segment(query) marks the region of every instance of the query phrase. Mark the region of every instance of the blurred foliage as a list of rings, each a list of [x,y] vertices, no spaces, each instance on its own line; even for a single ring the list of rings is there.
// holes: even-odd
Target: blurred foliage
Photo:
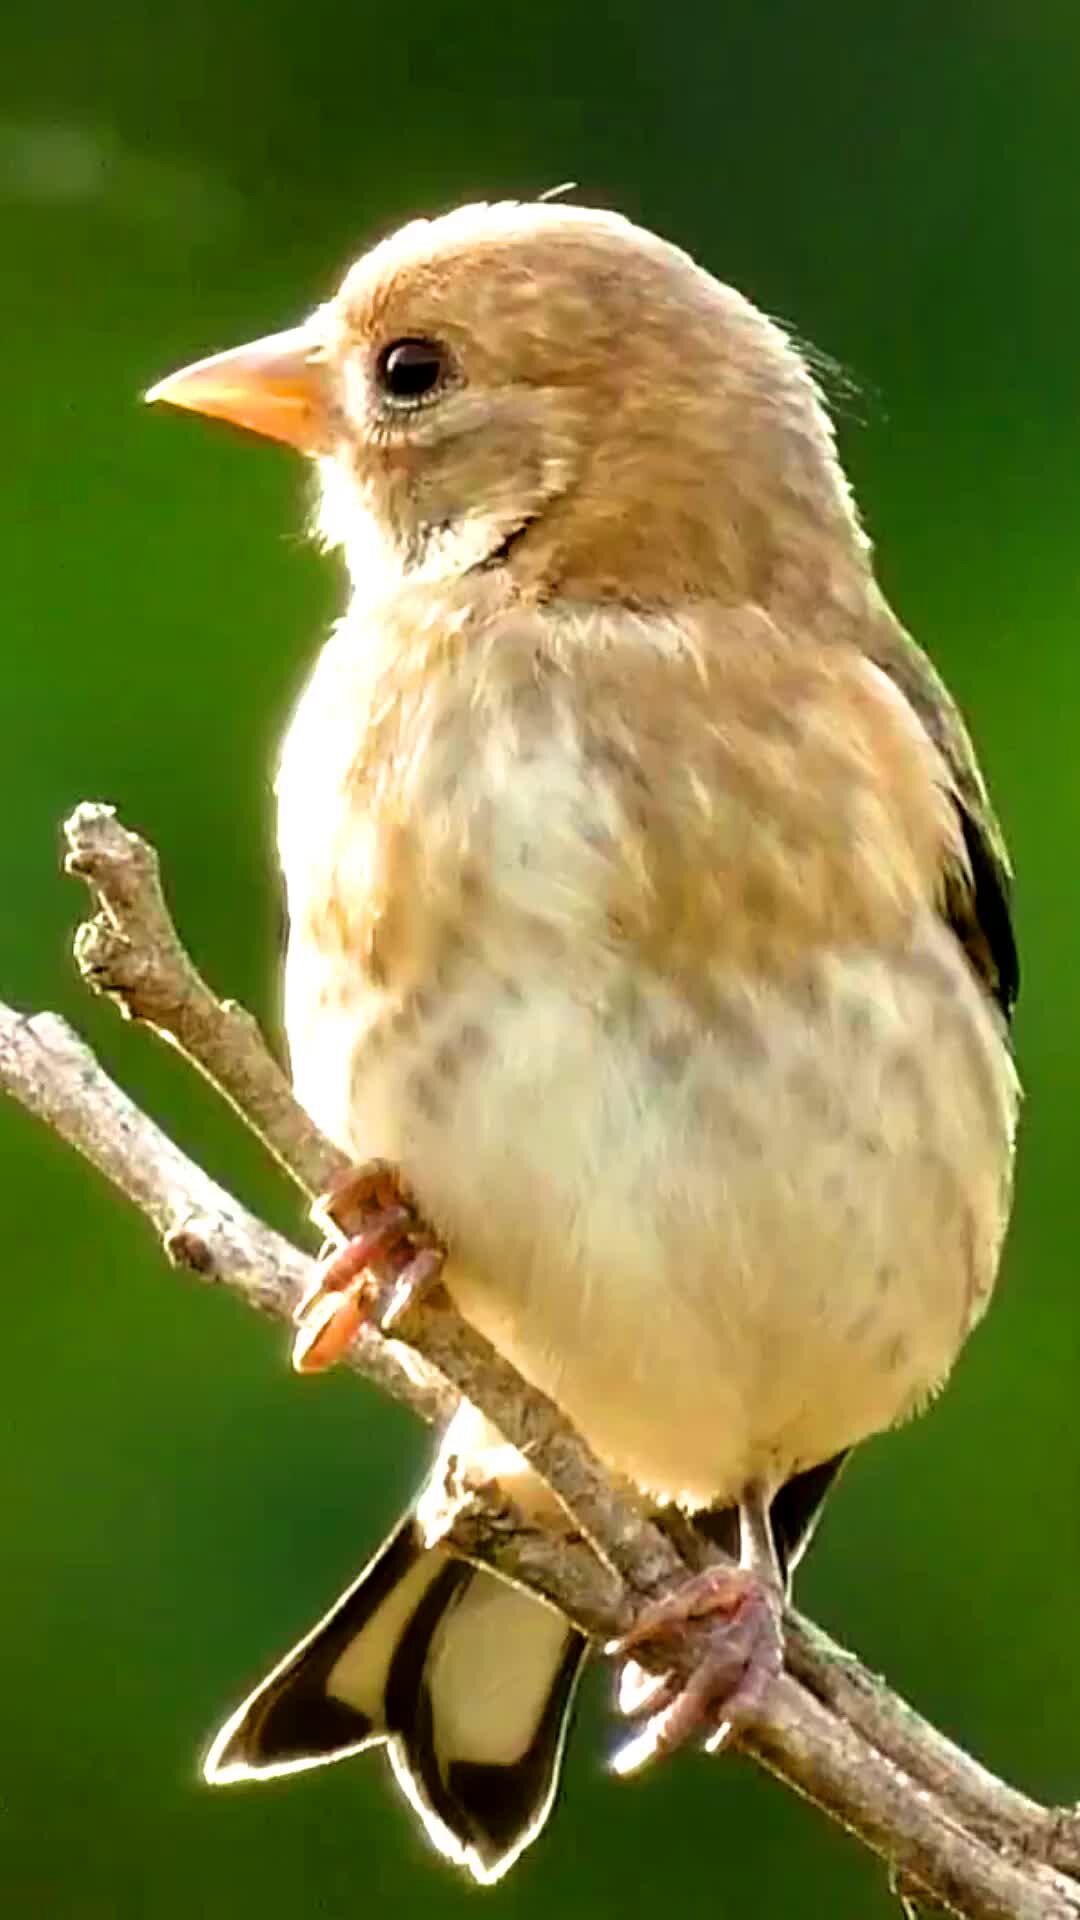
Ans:
[[[1040,1795],[1072,1799],[1080,1786],[1080,1673],[1071,1650],[1080,1543],[1072,1190],[1080,1075],[1080,942],[1076,488],[1080,14],[1048,0],[909,0],[903,8],[771,0],[740,8],[551,0],[543,9],[363,0],[187,0],[182,8],[54,5],[8,11],[0,86],[0,231],[6,293],[0,992],[74,1017],[126,1083],[220,1174],[288,1225],[293,1203],[188,1075],[78,990],[67,957],[81,898],[55,871],[56,822],[80,796],[110,798],[157,841],[190,945],[212,977],[275,1022],[280,918],[269,829],[273,747],[339,586],[302,541],[306,482],[298,464],[188,421],[142,414],[139,390],[181,360],[288,322],[330,289],[345,261],[403,216],[473,197],[530,196],[564,179],[678,240],[849,368],[862,397],[842,402],[842,440],[890,593],[969,711],[1017,856],[1026,988],[1018,1034],[1029,1098],[1017,1219],[1000,1298],[941,1405],[922,1423],[865,1450],[839,1488],[800,1597],[948,1728]],[[74,1920],[352,1913],[376,1903],[449,1918],[480,1899],[426,1852],[373,1758],[250,1792],[211,1794],[196,1781],[198,1750],[240,1691],[332,1597],[386,1525],[420,1465],[422,1436],[351,1380],[291,1381],[281,1334],[166,1276],[145,1228],[21,1115],[0,1110],[7,1325],[0,1486],[4,1525],[0,1900],[8,1912]],[[685,1915],[891,1914],[884,1876],[813,1815],[740,1763],[687,1759],[629,1786],[605,1775],[604,1687],[595,1681],[573,1741],[565,1801],[547,1837],[489,1903],[507,1916],[643,1913],[676,1899]]]

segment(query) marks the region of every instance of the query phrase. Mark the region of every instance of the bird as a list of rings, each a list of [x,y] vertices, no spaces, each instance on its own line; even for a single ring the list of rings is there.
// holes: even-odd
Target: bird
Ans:
[[[618,1764],[625,1770],[693,1736],[714,1741],[759,1704],[780,1664],[780,1606],[828,1491],[850,1449],[926,1406],[989,1304],[1010,1212],[1019,1093],[1009,1030],[1018,984],[1008,856],[964,722],[939,675],[885,601],[816,376],[790,333],[676,246],[611,211],[565,202],[492,201],[409,222],[361,255],[333,295],[298,325],[181,368],[146,396],[284,443],[314,464],[319,538],[343,556],[348,596],[288,724],[277,777],[278,841],[288,907],[285,1022],[296,1096],[354,1164],[363,1232],[343,1230],[302,1309],[294,1359],[307,1372],[331,1362],[364,1316],[366,1276],[383,1261],[420,1288],[436,1275],[457,1307],[654,1507],[735,1556],[656,1602],[622,1644],[622,1702],[640,1726]],[[378,1745],[433,1844],[483,1883],[498,1880],[545,1824],[587,1641],[548,1604],[456,1559],[425,1532],[425,1505],[453,1462],[490,1459],[526,1500],[543,1498],[524,1462],[467,1406],[446,1433],[427,1488],[345,1595],[225,1722],[203,1768],[217,1784],[302,1769]],[[713,1651],[685,1687],[647,1682],[635,1654],[675,1646],[688,1618],[712,1620]]]

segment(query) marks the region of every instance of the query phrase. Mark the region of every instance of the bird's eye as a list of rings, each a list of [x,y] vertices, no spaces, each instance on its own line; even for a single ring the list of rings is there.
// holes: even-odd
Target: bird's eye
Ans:
[[[376,365],[376,379],[384,395],[393,401],[403,404],[415,404],[429,397],[439,385],[448,369],[445,351],[434,341],[418,337],[399,339],[389,344],[380,352]]]

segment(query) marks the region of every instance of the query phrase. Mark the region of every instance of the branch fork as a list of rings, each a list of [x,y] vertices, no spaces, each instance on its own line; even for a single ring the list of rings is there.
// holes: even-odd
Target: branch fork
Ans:
[[[738,1739],[740,1747],[880,1855],[908,1912],[925,1902],[973,1920],[1080,1920],[1080,1816],[1074,1809],[1047,1808],[1000,1780],[944,1736],[803,1616],[789,1607],[783,1616],[785,1668]],[[567,1515],[566,1527],[542,1527],[489,1485],[449,1488],[438,1526],[454,1550],[550,1600],[601,1646],[626,1634],[646,1606],[689,1571],[634,1489],[613,1479],[551,1401],[526,1384],[437,1289],[396,1315],[392,1339],[364,1326],[344,1361],[429,1423],[444,1425],[464,1397],[480,1409],[544,1480]],[[185,952],[165,903],[156,853],[105,806],[83,803],[65,824],[66,869],[89,886],[97,910],[76,936],[74,957],[85,982],[179,1049],[233,1106],[311,1203],[349,1173],[348,1161],[302,1111],[249,1013],[214,994]],[[268,1227],[207,1176],[109,1079],[85,1043],[55,1014],[21,1015],[0,1003],[0,1087],[73,1146],[150,1220],[171,1263],[289,1323],[317,1274],[314,1258]]]

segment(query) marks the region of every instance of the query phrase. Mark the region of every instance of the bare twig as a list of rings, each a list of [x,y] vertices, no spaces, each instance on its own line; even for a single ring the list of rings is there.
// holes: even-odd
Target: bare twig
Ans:
[[[251,1015],[234,1001],[220,1000],[204,982],[181,944],[164,899],[156,851],[120,824],[113,808],[97,802],[79,805],[64,825],[67,871],[85,880],[96,895],[98,912],[78,930],[75,941],[75,961],[86,984],[113,999],[125,1017],[145,1022],[183,1053],[233,1105],[283,1167],[310,1196],[327,1190],[349,1162],[321,1135],[293,1097],[288,1078],[270,1054]]]
[[[1080,1821],[1074,1808],[1046,1808],[999,1779],[922,1717],[856,1659],[843,1654],[818,1627],[794,1613],[786,1639],[786,1660],[791,1672],[822,1701],[901,1767],[912,1779],[945,1799],[956,1815],[984,1837],[1021,1855],[1044,1859],[1068,1875],[1080,1878]]]
[[[178,938],[163,897],[157,857],[141,838],[122,827],[111,807],[83,803],[66,822],[67,870],[88,881],[99,905],[95,918],[78,930],[75,946],[77,963],[89,985],[117,1000],[128,1017],[146,1022],[177,1047],[225,1094],[267,1147],[313,1200],[350,1167],[347,1158],[320,1133],[298,1104],[251,1016],[232,1002],[220,1002],[193,967]],[[608,1561],[639,1593],[659,1591],[681,1568],[672,1548],[629,1486],[618,1487],[550,1400],[525,1386],[512,1367],[448,1305],[415,1304],[395,1322],[395,1336],[414,1348],[485,1414],[529,1460]]]
[[[904,1888],[977,1920],[1080,1920],[1080,1825],[1071,1811],[1046,1809],[996,1778],[924,1721],[818,1629],[790,1611],[785,1620],[787,1669],[740,1745],[886,1857]],[[394,1342],[363,1332],[348,1361],[427,1420],[443,1420],[463,1394],[483,1410],[553,1488],[579,1532],[546,1530],[515,1511],[498,1488],[469,1488],[447,1503],[445,1536],[460,1552],[547,1596],[590,1634],[603,1640],[625,1627],[643,1600],[680,1576],[684,1564],[632,1489],[615,1484],[552,1404],[531,1389],[447,1304],[416,1307],[396,1325]],[[181,947],[162,895],[155,856],[105,808],[83,806],[68,823],[69,867],[93,886],[100,911],[77,938],[83,976],[172,1041],[221,1089],[309,1197],[330,1184],[345,1160],[303,1114],[248,1014],[211,993]],[[192,1163],[109,1081],[80,1039],[52,1015],[27,1020],[0,1006],[0,1084],[84,1154],[151,1219],[172,1259],[284,1319],[290,1315],[310,1270],[310,1259],[246,1211]]]
[[[312,1260],[255,1217],[188,1159],[103,1071],[92,1052],[64,1020],[47,1012],[27,1019],[0,1003],[0,1086],[75,1148],[145,1215],[156,1230],[171,1261],[208,1282],[227,1286],[258,1310],[288,1322],[311,1272]],[[396,1344],[365,1331],[351,1349],[345,1363],[406,1404],[425,1421],[443,1421],[455,1410],[457,1396],[440,1377],[401,1357]]]

